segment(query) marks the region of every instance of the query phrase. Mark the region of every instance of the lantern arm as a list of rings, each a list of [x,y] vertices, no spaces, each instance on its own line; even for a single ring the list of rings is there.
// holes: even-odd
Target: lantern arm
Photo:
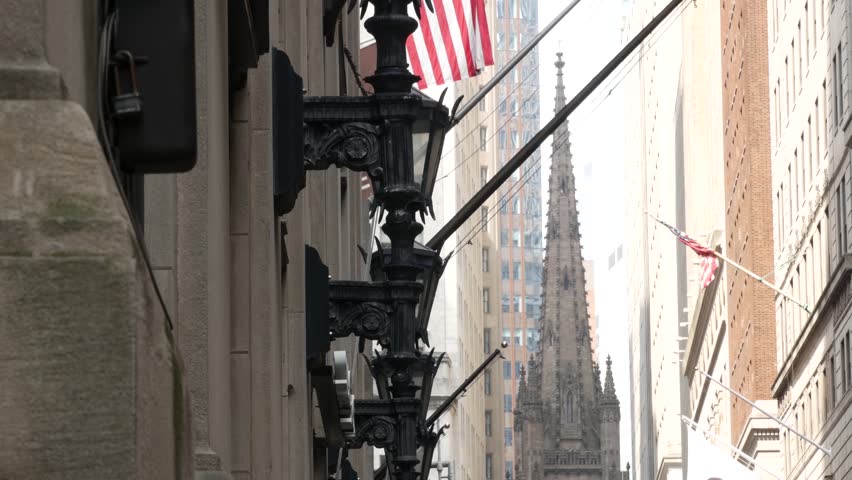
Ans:
[[[381,156],[380,147],[381,127],[365,122],[330,123],[324,122],[310,123],[306,121],[305,138],[305,170],[324,170],[332,166],[348,169],[359,172],[366,172],[374,182],[382,178]]]
[[[402,415],[416,415],[419,409],[420,400],[407,398],[407,399],[356,400],[354,406],[355,434],[353,438],[347,441],[347,447],[351,449],[361,448],[365,443],[370,446],[378,448],[384,448],[394,452],[397,426],[396,418]]]

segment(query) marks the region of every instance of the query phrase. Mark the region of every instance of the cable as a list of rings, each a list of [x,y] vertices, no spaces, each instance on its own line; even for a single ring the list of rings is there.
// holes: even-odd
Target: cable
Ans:
[[[106,83],[109,73],[110,58],[109,57],[115,26],[118,20],[117,12],[113,11],[104,17],[104,25],[100,33],[98,49],[98,72],[96,86],[98,100],[97,104],[98,136],[109,167],[110,172],[120,196],[133,230],[133,242],[141,253],[144,265],[149,277],[159,304],[165,317],[170,330],[174,330],[174,325],[153,271],[150,259],[139,222],[134,215],[125,191],[121,183],[116,160],[112,147],[112,132],[108,129],[107,118],[107,92]],[[104,10],[108,9],[109,1],[104,6]]]

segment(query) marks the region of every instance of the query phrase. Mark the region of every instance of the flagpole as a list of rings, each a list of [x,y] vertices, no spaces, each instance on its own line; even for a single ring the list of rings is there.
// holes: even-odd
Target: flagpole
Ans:
[[[777,480],[782,480],[781,478],[765,467],[759,464],[755,459],[744,452],[740,449],[727,442],[715,434],[701,427],[691,419],[681,414],[681,420],[689,426],[693,428],[694,430],[702,432],[712,437],[717,441],[730,449],[736,453],[741,457],[745,459],[755,466],[758,467]]]
[[[705,376],[706,378],[720,386],[739,398],[783,427],[806,441],[820,450],[830,457],[832,456],[831,449],[823,447],[811,439],[785,423],[775,416],[766,411],[738,392],[725,385],[708,374],[699,368],[695,368],[695,370]]]
[[[736,262],[727,257],[720,252],[712,250],[713,254],[718,258],[735,268],[750,276],[763,285],[768,287],[784,298],[790,301],[801,308],[810,315],[812,313],[808,306],[795,299],[781,290],[773,284],[766,282],[763,278]],[[645,211],[646,215],[647,215],[659,223],[664,224],[666,223],[664,222],[649,212]]]
[[[484,86],[467,102],[462,106],[452,120],[451,128],[458,124],[507,74],[534,48],[581,0],[574,0],[541,31],[533,38],[527,46],[522,49]]]

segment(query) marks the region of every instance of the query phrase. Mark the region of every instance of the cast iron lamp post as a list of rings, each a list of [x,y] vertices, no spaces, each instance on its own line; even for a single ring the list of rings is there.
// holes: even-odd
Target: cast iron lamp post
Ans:
[[[389,247],[379,246],[371,275],[373,282],[329,281],[329,327],[333,338],[356,334],[363,340],[376,340],[382,347],[370,361],[370,367],[377,384],[380,399],[355,401],[355,434],[348,444],[354,449],[365,443],[385,449],[393,479],[414,480],[428,475],[432,450],[440,433],[426,427],[425,418],[433,379],[442,358],[418,350],[418,340],[426,341],[426,315],[417,315],[425,287],[432,291],[436,272],[442,267],[438,252],[414,242],[424,227],[416,218],[431,211],[431,198],[445,133],[450,123],[448,110],[440,103],[411,90],[418,78],[409,71],[406,56],[406,40],[417,28],[418,22],[407,14],[410,2],[419,12],[420,0],[361,0],[362,13],[371,2],[376,13],[364,23],[377,42],[377,67],[374,75],[366,78],[376,93],[366,97],[308,97],[304,98],[306,170],[317,170],[333,165],[367,172],[373,185],[375,204],[385,212],[382,229],[390,241]],[[423,447],[423,465],[418,469],[418,447]]]

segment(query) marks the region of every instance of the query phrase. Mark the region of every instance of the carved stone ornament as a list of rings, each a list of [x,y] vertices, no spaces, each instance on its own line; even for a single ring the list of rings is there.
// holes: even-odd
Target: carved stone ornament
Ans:
[[[309,170],[323,170],[332,165],[357,171],[367,172],[373,181],[381,180],[383,173],[381,166],[380,140],[381,128],[373,124],[362,122],[352,122],[339,124],[329,123],[311,125],[306,129],[305,140],[305,167]]]
[[[373,447],[380,448],[392,449],[396,433],[396,423],[394,419],[388,416],[372,416],[365,422],[358,426],[356,434],[353,439],[348,442],[348,447],[352,449],[359,448],[365,443]]]

